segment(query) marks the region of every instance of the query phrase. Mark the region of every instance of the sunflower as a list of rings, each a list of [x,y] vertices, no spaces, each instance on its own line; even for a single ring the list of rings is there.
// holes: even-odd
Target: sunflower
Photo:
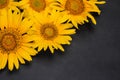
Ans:
[[[103,4],[106,2],[104,1],[90,0],[57,0],[58,6],[57,10],[58,9],[60,11],[64,12],[63,15],[65,19],[66,17],[66,21],[68,18],[70,22],[71,21],[73,25],[77,28],[78,28],[78,22],[80,24],[84,24],[84,22],[89,22],[87,18],[89,17],[92,21],[95,25],[96,24],[96,20],[94,18],[90,13],[93,12],[97,12],[99,15],[101,11],[100,10],[97,6],[96,4]]]
[[[63,24],[63,19],[60,15],[60,14],[55,12],[49,15],[40,15],[36,18],[36,22],[33,26],[32,30],[34,31],[29,33],[32,33],[34,38],[35,39],[38,46],[38,51],[41,51],[43,48],[45,52],[48,48],[51,52],[52,53],[54,53],[54,49],[57,49],[55,50],[60,49],[62,51],[64,51],[64,48],[61,46],[67,44],[69,45],[71,40],[72,40],[71,36],[69,35],[75,34],[75,29],[70,29],[73,27],[72,24],[66,23],[67,24]]]
[[[14,0],[0,0],[0,15],[2,15],[6,13],[7,11],[7,9],[11,8],[12,9],[16,9],[16,5],[15,7],[16,3],[15,5],[16,1],[15,3]]]
[[[3,16],[0,16],[0,19],[3,19],[3,21],[1,22],[0,20],[0,24],[0,70],[5,68],[8,61],[8,67],[10,71],[12,71],[15,65],[16,69],[19,69],[19,61],[21,64],[25,64],[25,60],[30,61],[33,59],[30,57],[36,55],[37,51],[33,48],[35,47],[34,43],[35,42],[31,39],[34,38],[27,34],[27,31],[29,31],[31,26],[32,26],[32,21],[31,21],[27,18],[22,18],[22,13],[15,11],[13,12],[10,8],[8,11],[8,14]],[[1,23],[3,23],[2,26]]]
[[[25,11],[25,16],[30,16],[31,17],[44,14],[47,14],[52,7],[50,9],[49,5],[50,6],[53,1],[54,3],[54,0],[22,0],[18,2],[18,6]]]

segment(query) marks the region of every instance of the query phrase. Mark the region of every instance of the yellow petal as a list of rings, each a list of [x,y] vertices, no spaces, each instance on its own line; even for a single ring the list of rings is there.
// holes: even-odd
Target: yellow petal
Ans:
[[[20,63],[25,64],[25,62],[23,58],[17,53],[16,52],[17,57],[20,62]]]
[[[78,30],[78,26],[77,22],[76,22],[73,20],[72,19],[72,23]]]
[[[35,56],[37,53],[37,51],[33,48],[23,46],[22,49],[29,53],[31,56]]]
[[[52,54],[53,52],[54,54],[54,50],[52,46],[50,45],[49,44],[49,48]]]
[[[57,46],[60,50],[64,52],[64,48],[60,45],[58,44]]]
[[[7,63],[8,56],[5,52],[5,54],[3,54],[3,58],[1,64],[1,68],[4,69]]]
[[[18,68],[19,70],[19,64],[18,59],[15,53],[14,56],[14,64],[17,70]]]
[[[8,57],[8,67],[10,71],[12,71],[14,66],[13,67],[14,57],[13,53],[10,53]]]
[[[102,1],[98,2],[94,2],[97,4],[105,4],[107,2],[105,1]]]
[[[16,52],[23,58],[28,61],[32,61],[32,59],[30,55],[25,51],[22,49],[18,49],[20,50]]]
[[[9,15],[8,20],[8,24],[9,28],[11,26],[13,26],[13,19],[12,14],[12,10],[9,10],[8,13],[8,17]]]
[[[3,65],[1,65],[3,57],[3,55],[4,54],[0,53],[0,71],[2,66]]]
[[[90,14],[88,14],[88,16],[92,21],[96,26],[96,21],[94,17]]]
[[[69,35],[77,33],[75,31],[75,29],[71,29],[69,30],[64,30],[59,33],[64,35],[67,34]]]

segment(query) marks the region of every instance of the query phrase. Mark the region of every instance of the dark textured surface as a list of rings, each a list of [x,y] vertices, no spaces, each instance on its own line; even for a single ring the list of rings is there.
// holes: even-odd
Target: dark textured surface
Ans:
[[[64,54],[61,54],[61,52],[55,52],[59,54],[51,55],[40,55],[40,54],[35,57],[33,57],[33,61],[32,62],[25,65],[20,65],[20,67],[19,71],[16,71],[10,72],[6,69],[2,71],[0,71],[0,80],[120,80],[120,19],[120,8],[119,10],[120,4],[120,0],[107,0],[107,4],[99,6],[102,11],[102,13],[100,16],[96,16],[97,24],[96,26],[91,24],[84,25],[85,28],[87,25],[87,29],[84,29],[83,27],[83,31],[77,31],[77,34],[73,36],[73,40],[71,46],[65,46],[65,50]]]

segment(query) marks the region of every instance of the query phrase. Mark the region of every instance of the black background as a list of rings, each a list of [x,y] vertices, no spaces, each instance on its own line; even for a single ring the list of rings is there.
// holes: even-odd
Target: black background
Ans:
[[[15,70],[12,72],[10,72],[7,68],[4,70],[0,71],[0,80],[120,80],[120,19],[120,0],[107,0],[107,4],[99,6],[102,11],[102,13],[99,17],[94,14],[97,21],[97,25],[94,25],[90,23],[83,26],[79,26],[81,27],[81,31],[77,30],[77,34],[76,34],[72,36],[73,38],[72,44],[69,46],[63,46],[65,47],[65,51],[66,52],[62,53],[59,51],[55,51],[56,54],[54,55],[48,55],[49,51],[45,52],[42,51],[41,54],[36,55],[38,56],[33,57],[33,61],[30,63],[25,64],[27,65],[20,65],[20,69],[19,70]]]

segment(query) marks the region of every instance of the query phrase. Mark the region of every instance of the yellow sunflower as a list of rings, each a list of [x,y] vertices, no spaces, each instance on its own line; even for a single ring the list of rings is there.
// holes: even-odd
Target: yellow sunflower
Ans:
[[[59,12],[58,14],[54,12],[55,13],[53,13],[50,15],[39,15],[36,19],[36,24],[32,25],[35,26],[31,29],[34,31],[30,33],[33,33],[33,36],[36,41],[36,42],[38,46],[38,51],[41,51],[43,48],[45,52],[48,48],[51,52],[52,53],[54,53],[54,49],[61,49],[59,50],[64,51],[64,48],[61,46],[67,44],[69,45],[71,40],[72,40],[71,36],[69,35],[75,34],[75,29],[70,29],[73,27],[72,24],[67,23],[65,24],[61,24],[63,23],[62,19],[63,20],[62,16],[61,18]]]
[[[7,15],[1,16],[0,17],[3,21],[2,22],[0,21],[0,70],[5,68],[8,61],[8,67],[10,71],[12,71],[15,65],[16,69],[19,69],[19,61],[21,64],[25,64],[25,60],[30,61],[33,59],[30,57],[36,55],[37,52],[36,51],[34,48],[35,47],[34,42],[33,40],[32,42],[32,37],[26,33],[30,30],[30,29],[32,25],[32,21],[31,21],[27,18],[22,18],[22,14],[19,12],[15,12],[17,11],[12,12],[11,9],[9,9]],[[1,25],[1,23],[2,23],[4,24]]]
[[[64,12],[64,15],[63,15],[66,20],[69,19],[69,21],[71,21],[73,25],[77,28],[78,28],[78,24],[77,26],[78,22],[80,24],[84,24],[84,22],[89,22],[87,18],[88,17],[91,19],[94,24],[96,24],[96,20],[94,18],[90,13],[91,12],[97,12],[99,15],[101,11],[100,10],[97,6],[96,4],[104,4],[105,2],[106,1],[91,0],[57,0],[59,7],[57,9],[60,11]]]
[[[0,15],[2,15],[6,13],[6,12],[9,8],[14,9],[16,8],[15,4],[16,5],[15,3],[17,3],[13,1],[15,0],[0,0]]]
[[[49,13],[50,8],[47,6],[50,6],[51,3],[55,1],[53,0],[22,0],[18,2],[19,7],[22,9],[24,9],[25,13],[25,16],[31,16],[29,17],[33,16],[32,17],[37,15],[38,13],[38,15],[47,14],[48,11]]]

